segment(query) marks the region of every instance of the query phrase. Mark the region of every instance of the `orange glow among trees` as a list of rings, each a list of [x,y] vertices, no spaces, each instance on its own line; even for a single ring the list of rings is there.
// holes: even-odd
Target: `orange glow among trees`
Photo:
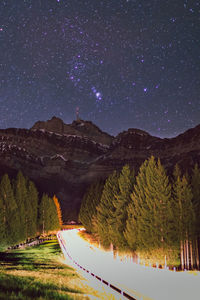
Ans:
[[[62,212],[60,206],[60,204],[57,197],[56,196],[55,194],[53,197],[53,200],[55,204],[57,211],[57,213],[59,221],[60,226],[62,226],[63,223],[62,218]]]

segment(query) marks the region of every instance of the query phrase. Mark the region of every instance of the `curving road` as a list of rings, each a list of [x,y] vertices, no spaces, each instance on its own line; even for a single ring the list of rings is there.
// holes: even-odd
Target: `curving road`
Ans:
[[[81,238],[78,234],[79,230],[77,228],[72,230],[60,231],[57,235],[62,250],[66,258],[71,259],[75,267],[81,269],[86,273],[94,277],[103,284],[109,285],[113,290],[121,293],[121,298],[124,299],[149,300],[147,299],[162,300],[200,300],[200,272],[191,273],[189,272],[175,272],[167,270],[147,267],[133,263],[129,261],[123,262],[119,259],[114,259],[111,251],[107,252],[92,245]]]

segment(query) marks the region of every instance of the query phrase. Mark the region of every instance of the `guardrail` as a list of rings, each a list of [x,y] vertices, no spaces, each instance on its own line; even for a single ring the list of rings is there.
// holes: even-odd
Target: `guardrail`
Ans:
[[[53,239],[49,237],[46,238],[42,238],[32,239],[29,241],[23,243],[19,243],[19,244],[13,246],[9,246],[6,250],[25,249],[23,248],[35,246],[40,244],[48,240],[49,240]]]
[[[69,259],[79,268],[89,274],[94,278],[95,278],[104,284],[112,289],[116,292],[118,292],[122,296],[127,299],[133,300],[137,300],[137,299],[130,295],[126,292],[105,280],[97,275],[96,275],[92,272],[86,269],[75,261],[68,252],[65,245],[62,240],[59,233],[58,232],[57,236],[61,249],[65,251],[62,252],[65,252]],[[141,300],[143,299],[141,298],[140,298]]]

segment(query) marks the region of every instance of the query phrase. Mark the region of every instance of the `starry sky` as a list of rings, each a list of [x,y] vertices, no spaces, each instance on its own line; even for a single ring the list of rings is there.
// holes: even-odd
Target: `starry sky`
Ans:
[[[170,137],[175,136],[200,123],[200,0],[72,0],[0,0],[0,128],[14,127],[29,128],[37,121],[50,119],[54,115],[61,118],[65,123],[71,123],[76,117],[76,108],[79,108],[81,119],[92,121],[103,130],[113,135],[129,128],[138,128],[160,137]]]

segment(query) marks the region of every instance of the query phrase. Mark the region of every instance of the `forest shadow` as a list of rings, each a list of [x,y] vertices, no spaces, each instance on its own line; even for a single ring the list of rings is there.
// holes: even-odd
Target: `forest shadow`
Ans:
[[[0,274],[0,299],[4,299],[6,294],[6,299],[41,299],[57,299],[55,300],[73,299],[66,294],[62,294],[62,292],[69,292],[74,294],[81,293],[78,290],[64,286],[65,287],[59,287],[52,283],[44,283],[37,280],[33,277],[16,276],[8,274]],[[15,297],[13,298],[12,297],[15,295]]]

